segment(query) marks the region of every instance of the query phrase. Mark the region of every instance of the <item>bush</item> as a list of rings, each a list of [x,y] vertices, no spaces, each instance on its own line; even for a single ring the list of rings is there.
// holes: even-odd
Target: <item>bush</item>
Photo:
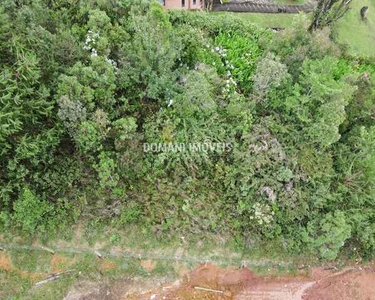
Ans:
[[[53,208],[48,202],[40,200],[34,193],[27,188],[24,188],[21,193],[19,198],[14,202],[13,207],[14,212],[12,215],[12,219],[15,223],[17,227],[18,226],[24,231],[32,235],[38,231],[45,231],[46,220]]]
[[[344,245],[346,241],[351,235],[351,226],[347,222],[346,217],[344,213],[340,211],[335,211],[333,214],[329,213],[325,215],[319,220],[315,220],[311,222],[307,225],[307,230],[303,233],[304,237],[310,248],[318,250],[319,256],[325,259],[331,260],[336,258],[340,250]]]

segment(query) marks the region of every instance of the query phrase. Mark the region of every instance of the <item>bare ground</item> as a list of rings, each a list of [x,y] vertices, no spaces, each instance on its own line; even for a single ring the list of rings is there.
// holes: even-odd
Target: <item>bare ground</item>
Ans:
[[[162,288],[141,294],[126,295],[121,299],[136,300],[159,300],[163,299],[178,300],[245,300],[249,299],[254,300],[371,300],[375,299],[375,274],[373,269],[369,268],[364,269],[359,267],[343,270],[339,272],[328,271],[321,268],[311,269],[309,276],[299,277],[291,277],[267,278],[257,276],[246,268],[235,270],[226,270],[210,264],[202,265],[192,271],[179,283],[172,286],[165,286]]]

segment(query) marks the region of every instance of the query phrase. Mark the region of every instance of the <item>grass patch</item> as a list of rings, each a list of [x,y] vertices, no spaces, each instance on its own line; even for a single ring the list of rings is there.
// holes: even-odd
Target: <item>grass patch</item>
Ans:
[[[375,0],[364,0],[360,1],[352,1],[352,9],[345,15],[343,19],[339,20],[336,28],[338,32],[338,40],[340,43],[344,43],[348,45],[350,54],[369,57],[375,55]],[[364,6],[368,6],[369,8],[367,16],[367,21],[362,21],[360,15],[360,9]]]
[[[13,267],[19,270],[27,272],[42,273],[47,273],[52,271],[50,267],[51,255],[45,252],[41,251],[32,251],[12,250],[10,253],[11,260]]]
[[[18,251],[12,250],[10,251],[2,251],[0,259],[0,299],[9,300],[21,299],[38,300],[63,299],[76,283],[81,282],[91,282],[100,285],[111,284],[124,278],[133,278],[140,277],[144,278],[157,277],[167,277],[172,281],[176,276],[171,261],[163,261],[157,262],[156,267],[152,270],[151,274],[141,266],[141,260],[136,258],[132,259],[120,258],[110,258],[98,259],[96,255],[86,254],[56,254],[53,256],[49,253],[41,251],[20,250]],[[35,283],[46,278],[53,273],[59,272],[63,273],[68,270],[72,271],[62,275],[60,279],[35,287]]]
[[[257,25],[262,28],[287,28],[291,26],[293,22],[293,20],[296,15],[294,14],[274,14],[252,13],[244,13],[224,12],[213,12],[216,14],[229,14],[233,16],[233,17],[237,17],[250,22]]]
[[[375,55],[375,0],[364,0],[360,2],[354,1],[352,5],[352,9],[340,20],[337,23],[335,29],[337,32],[337,38],[338,42],[348,45],[350,54],[355,56],[368,57]],[[257,25],[262,28],[288,28],[292,26],[296,14],[271,14],[249,13],[219,12],[215,14],[221,14],[225,13],[250,22]],[[360,9],[364,6],[368,6],[369,8],[366,21],[362,21],[360,15]],[[289,0],[276,0],[280,4],[289,4],[295,1]],[[298,1],[293,4],[302,4],[303,2],[298,2]]]
[[[20,299],[20,296],[25,293],[31,288],[32,284],[30,279],[22,276],[16,272],[12,271],[6,271],[0,269],[0,299],[7,300],[16,299]]]

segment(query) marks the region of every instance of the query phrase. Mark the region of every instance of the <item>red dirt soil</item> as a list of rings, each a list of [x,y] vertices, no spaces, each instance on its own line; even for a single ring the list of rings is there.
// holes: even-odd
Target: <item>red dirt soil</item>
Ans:
[[[211,264],[205,264],[198,267],[185,276],[182,281],[170,286],[165,286],[161,289],[140,295],[127,296],[121,299],[158,300],[258,300],[375,300],[375,274],[373,270],[369,268],[365,269],[359,267],[338,272],[328,271],[322,268],[312,269],[309,276],[299,277],[293,277],[267,278],[256,276],[253,272],[246,268],[239,269],[235,270],[231,269],[222,269]]]
[[[162,291],[156,291],[135,297],[133,296],[125,299],[157,300],[164,299],[183,300],[187,299],[196,300],[209,300],[224,299],[228,300],[233,299],[234,295],[243,289],[248,288],[256,283],[258,279],[250,270],[245,268],[237,270],[225,270],[211,264],[201,265],[186,275],[181,283],[177,285],[164,287]],[[203,289],[209,289],[212,291],[201,290]]]
[[[369,269],[365,270],[356,269],[354,270],[349,270],[336,276],[335,275],[327,277],[319,281],[309,289],[306,292],[302,299],[305,300],[334,300],[338,299],[343,300],[371,300],[375,299],[375,274],[373,270]]]

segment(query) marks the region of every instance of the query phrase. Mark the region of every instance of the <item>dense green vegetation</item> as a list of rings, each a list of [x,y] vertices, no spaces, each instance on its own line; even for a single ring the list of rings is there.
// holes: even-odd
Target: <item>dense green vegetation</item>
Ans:
[[[331,40],[328,28],[307,34],[308,20],[302,15],[293,27],[280,33],[273,33],[227,15],[181,12],[164,12],[159,4],[146,1],[83,1],[71,3],[63,1],[1,1],[0,14],[0,150],[0,227],[4,230],[14,227],[30,235],[49,235],[80,220],[122,227],[134,224],[161,237],[175,233],[229,233],[245,246],[272,239],[293,253],[310,253],[332,260],[342,251],[371,256],[375,250],[375,126],[374,61],[353,58]],[[227,147],[210,151],[144,151],[144,146],[152,143],[171,144],[225,143]]]

